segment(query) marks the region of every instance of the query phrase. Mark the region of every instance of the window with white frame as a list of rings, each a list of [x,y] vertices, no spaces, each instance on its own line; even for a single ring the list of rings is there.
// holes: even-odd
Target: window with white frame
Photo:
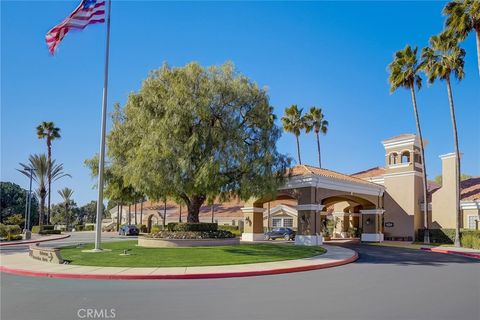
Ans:
[[[282,227],[282,219],[280,218],[273,218],[272,221],[272,227]]]
[[[480,221],[479,216],[469,216],[468,219],[468,228],[471,229],[476,229],[477,225],[478,222],[476,221]]]
[[[293,219],[291,218],[284,218],[283,221],[283,227],[292,228],[293,226]]]

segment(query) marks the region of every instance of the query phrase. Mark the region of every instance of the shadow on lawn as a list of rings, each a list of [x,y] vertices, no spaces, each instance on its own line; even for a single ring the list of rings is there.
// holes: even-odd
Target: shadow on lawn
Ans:
[[[245,248],[241,246],[229,248],[225,249],[224,252],[229,253],[246,255],[247,256],[295,256],[299,255],[299,247],[284,245],[257,244],[256,244],[248,248]],[[302,251],[302,255],[306,255],[308,256],[313,254],[315,255],[325,253],[312,247],[309,248],[305,247],[301,249]]]

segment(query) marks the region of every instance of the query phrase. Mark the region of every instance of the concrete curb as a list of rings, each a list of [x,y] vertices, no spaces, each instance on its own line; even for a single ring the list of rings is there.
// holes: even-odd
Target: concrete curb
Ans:
[[[467,257],[475,259],[480,260],[480,254],[471,253],[465,252],[461,252],[452,250],[435,248],[430,248],[422,247],[421,250],[433,252],[438,253],[450,254],[454,255],[458,255]]]
[[[225,278],[246,277],[272,275],[308,271],[321,269],[335,267],[351,263],[358,259],[358,253],[354,251],[354,255],[348,258],[332,262],[295,267],[264,270],[253,271],[235,272],[204,273],[190,274],[146,274],[125,274],[121,275],[115,274],[86,274],[64,273],[33,271],[22,269],[11,268],[3,266],[0,266],[0,272],[24,276],[43,277],[56,278],[79,279],[115,280],[147,280],[202,279],[212,279]]]
[[[22,245],[26,245],[35,243],[39,243],[43,242],[59,240],[65,239],[71,236],[72,235],[64,235],[55,238],[43,239],[32,240],[24,241],[10,242],[0,243],[0,247],[7,246]]]

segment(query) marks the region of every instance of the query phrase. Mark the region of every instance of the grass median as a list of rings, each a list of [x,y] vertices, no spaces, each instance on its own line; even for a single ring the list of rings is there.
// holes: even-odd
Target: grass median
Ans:
[[[137,241],[120,241],[103,243],[102,248],[112,250],[101,253],[81,252],[93,248],[93,244],[88,244],[71,247],[65,247],[61,249],[61,256],[74,265],[120,267],[182,267],[228,265],[279,261],[306,258],[322,254],[327,251],[320,247],[297,246],[278,244],[243,244],[235,246],[202,247],[184,248],[153,248],[137,247]],[[127,249],[128,255],[120,255]]]

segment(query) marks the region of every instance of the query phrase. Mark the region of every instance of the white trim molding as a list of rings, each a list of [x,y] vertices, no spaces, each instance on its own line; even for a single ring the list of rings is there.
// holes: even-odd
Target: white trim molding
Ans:
[[[417,176],[422,177],[422,173],[417,171],[409,171],[408,172],[404,172],[388,173],[383,175],[384,179],[387,178],[391,177],[408,176],[416,175]]]
[[[301,205],[297,205],[296,207],[297,211],[302,210],[320,211],[325,207],[324,205],[316,204],[303,204]]]
[[[270,216],[273,217],[278,213],[284,213],[287,215],[296,217],[298,216],[298,212],[296,209],[289,206],[280,204],[281,205],[274,206],[276,207],[270,209]],[[268,218],[268,209],[263,212],[264,218],[264,219]]]
[[[251,242],[255,241],[259,241],[264,240],[264,234],[260,233],[242,233],[242,236],[241,241]]]
[[[383,233],[362,233],[361,236],[361,241],[370,242],[382,242],[384,241],[384,237]]]
[[[384,214],[385,210],[383,209],[368,209],[364,210],[360,210],[360,214],[377,214],[379,215]]]
[[[473,200],[471,201],[462,201],[460,202],[460,206],[462,210],[469,209],[475,209],[480,210],[480,200]]]
[[[265,208],[249,207],[244,207],[240,209],[244,214],[251,213],[262,213],[266,210]]]
[[[443,160],[446,159],[452,158],[456,158],[456,153],[452,152],[453,153],[443,154],[445,155],[440,155],[439,158]],[[460,153],[460,159],[463,155],[463,153]]]
[[[288,179],[284,186],[280,187],[279,190],[307,187],[323,188],[332,190],[343,191],[349,193],[354,193],[367,195],[382,196],[385,191],[385,187],[371,182],[370,186],[367,182],[369,181],[362,182],[346,181],[334,178],[322,176],[314,174],[308,174],[306,175],[296,176]]]
[[[323,244],[323,239],[322,235],[318,234],[316,235],[296,235],[295,238],[295,245],[312,246],[318,246]]]

